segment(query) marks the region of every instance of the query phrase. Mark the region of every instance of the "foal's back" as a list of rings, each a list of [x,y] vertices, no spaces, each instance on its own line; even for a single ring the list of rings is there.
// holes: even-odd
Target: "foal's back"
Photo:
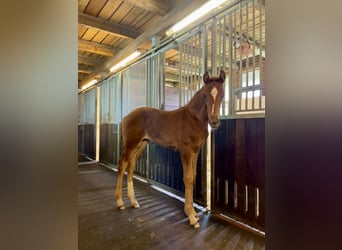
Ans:
[[[126,144],[139,144],[142,140],[150,141],[157,144],[168,147],[177,148],[179,147],[179,141],[184,138],[184,133],[191,134],[191,132],[195,132],[195,124],[192,125],[190,114],[183,107],[176,110],[170,111],[159,110],[154,108],[144,107],[136,109],[123,119],[122,124],[122,130],[123,142]]]

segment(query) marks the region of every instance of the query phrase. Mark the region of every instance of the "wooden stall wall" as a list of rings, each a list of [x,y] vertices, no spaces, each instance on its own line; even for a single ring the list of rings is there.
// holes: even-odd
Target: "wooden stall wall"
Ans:
[[[118,134],[117,130],[118,124],[109,123],[105,123],[100,125],[100,161],[104,163],[108,163],[113,165],[117,165],[118,159]]]
[[[87,156],[95,160],[95,141],[96,107],[96,88],[93,89],[85,93],[79,94],[78,103],[79,107],[78,122],[78,153]]]
[[[222,120],[221,126],[215,131],[214,136],[214,178],[212,190],[213,192],[213,208],[234,217],[255,227],[262,229],[265,227],[265,201],[264,197],[265,189],[265,118],[247,118],[245,119],[230,119]]]
[[[175,190],[184,193],[183,173],[182,166],[181,158],[179,152],[169,148],[162,147],[153,143],[149,148],[149,170],[148,179],[155,181]],[[199,203],[205,206],[205,202],[206,194],[204,188],[202,188],[206,186],[205,180],[203,180],[203,163],[205,166],[205,158],[206,152],[205,147],[201,150],[197,164],[197,170],[196,180],[194,188],[194,200]]]
[[[105,81],[100,87],[100,161],[109,164],[113,165],[117,165],[119,158],[119,141],[120,137],[119,132],[119,125],[121,118],[121,86],[120,77],[117,75]]]
[[[130,67],[126,70],[122,72],[122,118],[138,107],[147,106],[147,100],[148,102],[147,93],[147,64],[146,60],[143,60]],[[147,147],[145,149],[137,161],[135,171],[134,173],[143,177],[147,177]],[[120,143],[120,147],[123,145]]]
[[[78,152],[83,155],[87,156],[92,159],[95,159],[95,125],[93,124],[84,124],[82,125],[78,125]]]
[[[203,54],[201,53],[202,39],[202,30],[184,36],[178,43],[178,46],[170,49],[164,53],[159,53],[150,59],[150,67],[152,70],[150,73],[151,81],[155,85],[151,90],[151,96],[161,96],[158,99],[154,97],[151,101],[151,106],[158,108],[162,108],[165,110],[173,110],[178,108],[187,104],[193,96],[202,86],[201,74],[203,65]],[[184,193],[183,172],[181,158],[179,152],[170,148],[166,148],[153,144],[149,144],[149,150],[148,179],[161,184],[181,195]],[[206,153],[204,146],[200,154],[197,164],[197,172],[194,190],[194,199],[205,206],[206,190],[206,183],[203,179],[202,175],[206,168],[206,163],[205,159]],[[167,78],[171,78],[172,75],[177,76],[178,84],[167,82]],[[179,60],[177,63],[171,60],[165,61],[163,56]]]

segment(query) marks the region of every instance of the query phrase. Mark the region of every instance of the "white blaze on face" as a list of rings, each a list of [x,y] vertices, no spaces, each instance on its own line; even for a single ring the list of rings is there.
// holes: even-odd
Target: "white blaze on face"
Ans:
[[[213,100],[212,110],[212,115],[214,112],[214,108],[216,99],[218,92],[217,88],[215,87],[213,87],[213,88],[210,93],[211,93],[211,94],[213,97],[214,102]]]

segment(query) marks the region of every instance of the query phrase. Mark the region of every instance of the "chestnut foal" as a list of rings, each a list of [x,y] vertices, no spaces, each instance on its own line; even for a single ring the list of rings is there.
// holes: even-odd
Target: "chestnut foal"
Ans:
[[[219,77],[210,77],[207,71],[203,77],[204,85],[193,97],[187,105],[176,110],[170,111],[165,111],[147,107],[142,107],[134,110],[122,120],[122,133],[123,151],[120,157],[119,162],[117,184],[115,195],[119,209],[125,209],[122,197],[122,184],[124,172],[127,170],[127,180],[128,196],[133,207],[138,209],[139,205],[134,196],[133,181],[133,173],[137,161],[148,142],[153,142],[162,146],[174,148],[180,152],[183,169],[183,180],[185,187],[185,203],[184,210],[189,219],[190,224],[196,228],[200,227],[196,213],[193,207],[193,188],[196,178],[196,169],[199,152],[205,142],[208,135],[208,122],[215,130],[219,125],[219,111],[224,93],[223,84],[225,80],[225,72],[221,70]]]

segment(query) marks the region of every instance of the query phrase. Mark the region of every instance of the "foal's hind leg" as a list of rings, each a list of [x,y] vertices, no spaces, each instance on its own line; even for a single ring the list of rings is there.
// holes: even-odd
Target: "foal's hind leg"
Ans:
[[[122,198],[122,188],[123,176],[126,170],[128,164],[127,159],[127,153],[125,149],[124,151],[120,157],[119,162],[118,170],[117,183],[115,195],[117,201],[117,205],[120,210],[125,209],[125,207]]]
[[[136,163],[142,152],[146,146],[147,144],[148,143],[144,141],[139,144],[129,160],[127,172],[127,180],[128,196],[130,200],[132,207],[137,208],[141,207],[140,206],[136,200],[135,197],[133,183],[133,175]]]

